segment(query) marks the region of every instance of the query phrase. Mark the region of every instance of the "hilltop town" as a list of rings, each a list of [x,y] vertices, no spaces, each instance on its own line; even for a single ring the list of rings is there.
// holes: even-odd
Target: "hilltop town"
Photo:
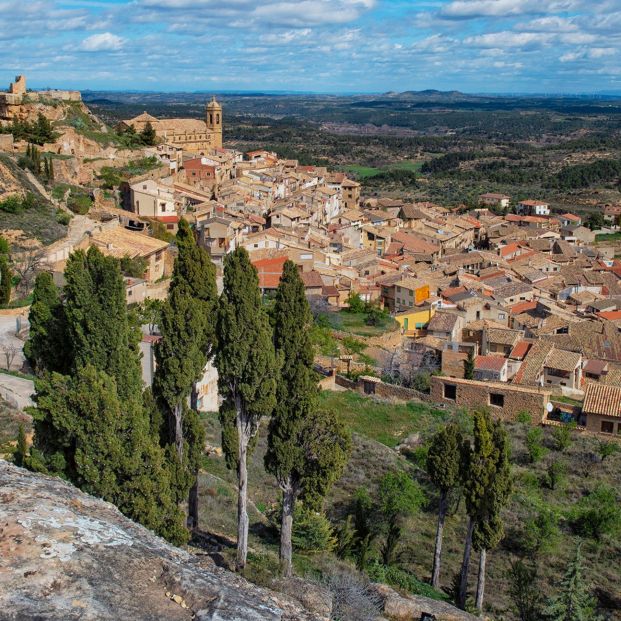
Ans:
[[[4,262],[13,282],[0,311],[0,358],[6,361],[0,380],[3,403],[27,427],[33,421],[22,412],[32,404],[34,370],[26,352],[35,283],[40,273],[50,274],[56,287],[65,287],[74,252],[94,248],[119,262],[128,310],[140,318],[140,363],[144,388],[157,385],[158,347],[167,337],[158,306],[167,299],[182,237],[188,229],[197,247],[206,250],[214,266],[218,293],[223,292],[227,257],[244,248],[256,273],[263,308],[273,309],[288,262],[295,264],[312,314],[313,367],[320,379],[320,398],[328,410],[343,408],[354,433],[355,466],[349,466],[332,508],[337,515],[374,466],[364,462],[367,450],[383,475],[397,462],[404,471],[422,469],[422,437],[448,415],[465,411],[483,411],[512,427],[512,438],[526,455],[531,429],[543,429],[550,439],[567,429],[593,454],[621,436],[621,204],[604,203],[589,215],[560,211],[541,198],[520,198],[490,190],[479,195],[474,205],[409,200],[365,187],[353,172],[284,158],[272,150],[239,151],[226,145],[227,101],[205,96],[203,118],[162,118],[147,111],[109,127],[83,101],[79,91],[30,91],[24,76],[19,76],[0,97],[0,226],[6,245]],[[212,508],[229,502],[223,452],[213,415],[223,405],[222,384],[212,357],[204,364],[187,400],[201,416],[207,432],[201,469],[201,503]],[[257,476],[256,512],[264,522],[272,489]],[[363,422],[356,415],[376,405],[385,423]],[[227,547],[231,527],[223,518],[217,550]],[[506,593],[506,560],[502,574],[492,572],[490,581]],[[254,467],[266,452],[266,430],[261,431]],[[396,421],[407,408],[415,408],[414,423]],[[401,588],[402,584],[374,574],[372,579]],[[504,599],[494,612],[512,609]],[[611,588],[610,571],[601,581]],[[418,572],[423,561],[418,559],[411,566]],[[447,552],[455,563],[456,546]]]
[[[267,298],[275,291],[286,259],[298,264],[314,313],[334,318],[354,300],[363,307],[376,308],[394,324],[372,346],[372,360],[363,363],[340,346],[340,354],[323,364],[405,387],[428,382],[433,402],[464,406],[491,406],[510,419],[526,408],[548,423],[573,419],[580,429],[614,435],[618,432],[618,413],[602,410],[601,403],[618,401],[621,378],[621,263],[615,256],[621,206],[605,205],[603,230],[592,230],[574,213],[552,213],[544,200],[524,200],[514,203],[509,195],[482,193],[479,208],[464,211],[459,207],[362,196],[360,182],[322,166],[303,166],[267,151],[238,152],[221,145],[225,113],[215,98],[206,102],[204,119],[158,119],[146,113],[123,122],[117,131],[139,135],[148,126],[154,133],[153,145],[129,149],[116,145],[102,146],[72,128],[39,149],[54,162],[53,197],[61,186],[66,192],[58,204],[69,202],[73,193],[86,192],[91,211],[77,217],[90,223],[72,244],[56,242],[44,256],[51,269],[61,272],[71,249],[94,245],[116,258],[127,257],[144,268],[127,277],[128,302],[139,303],[149,296],[162,297],[172,266],[172,240],[181,217],[187,220],[219,269],[226,254],[244,246],[258,272],[261,291]],[[79,93],[67,91],[27,92],[23,75],[9,87],[0,110],[4,124],[64,110],[59,101],[84,108]],[[13,156],[27,152],[27,142],[0,133],[2,149]],[[121,174],[124,166],[131,172],[131,160],[147,162],[141,175]],[[464,378],[464,360],[474,358],[474,374]],[[205,398],[212,410],[218,395],[212,394]]]

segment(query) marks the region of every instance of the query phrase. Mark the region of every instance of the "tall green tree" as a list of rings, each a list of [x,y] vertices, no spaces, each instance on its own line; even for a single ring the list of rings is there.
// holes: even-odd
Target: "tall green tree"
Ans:
[[[9,265],[8,255],[4,254],[0,254],[0,304],[5,305],[10,302],[12,286],[12,274]]]
[[[202,377],[208,359],[206,337],[208,316],[201,301],[191,296],[188,287],[177,286],[170,292],[168,300],[163,304],[159,320],[159,327],[162,337],[155,350],[157,364],[153,387],[164,413],[164,427],[161,431],[161,439],[164,446],[169,445],[174,448],[172,458],[178,471],[179,501],[186,498],[197,477],[199,455],[195,454],[197,446],[204,445],[204,437],[194,420],[195,414],[187,404],[194,384]],[[188,513],[188,523],[193,527],[198,525],[197,507],[193,505],[191,518]],[[185,432],[189,425],[194,431],[191,437],[197,442],[190,444]]]
[[[468,522],[457,597],[457,603],[461,608],[465,607],[467,595],[469,566],[472,548],[472,539],[477,515],[492,476],[494,467],[493,456],[495,448],[493,442],[490,417],[488,413],[479,411],[474,411],[473,416],[474,427],[473,431],[474,439],[472,446],[468,440],[462,446],[462,483],[468,517]]]
[[[568,567],[561,584],[560,592],[555,597],[551,598],[545,611],[547,619],[551,621],[595,621],[599,618],[596,612],[596,600],[590,593],[583,576],[583,568],[580,544],[578,545],[573,559]]]
[[[542,594],[540,586],[537,582],[537,567],[533,564],[528,564],[520,559],[512,563],[509,575],[510,584],[509,589],[509,594],[513,602],[520,621],[540,621],[542,617]]]
[[[275,395],[278,367],[274,351],[272,332],[268,318],[262,306],[257,274],[245,249],[239,248],[225,257],[223,291],[219,301],[217,316],[218,343],[215,358],[215,362],[219,375],[218,384],[223,403],[220,409],[220,418],[223,429],[223,448],[227,454],[227,465],[236,464],[238,480],[238,518],[237,567],[240,571],[246,565],[248,539],[247,488],[247,461],[249,444],[257,434],[261,417],[271,415],[276,403]]]
[[[94,246],[86,252],[79,250],[69,257],[65,271],[64,299],[68,342],[72,351],[72,373],[89,364],[115,378],[119,396],[126,405],[135,408],[142,403],[142,383],[139,344],[141,338],[140,329],[127,311],[124,283],[117,259],[106,257]]]
[[[162,340],[156,353],[163,365],[156,374],[154,385],[156,395],[159,387],[168,426],[168,433],[165,442],[173,442],[177,455],[178,466],[185,470],[185,479],[191,481],[188,498],[187,524],[190,529],[198,527],[198,470],[204,442],[204,432],[195,410],[197,405],[196,384],[203,374],[206,365],[213,357],[215,349],[215,312],[218,303],[215,267],[207,251],[196,243],[194,233],[185,219],[181,219],[176,237],[178,255],[174,265],[167,307],[161,310],[158,320],[161,325]],[[185,321],[183,314],[188,315],[186,328],[178,323]],[[184,405],[189,395],[191,408]],[[183,453],[183,445],[186,449],[185,459]]]
[[[49,371],[54,371],[62,373],[67,371],[67,364],[72,358],[72,353],[68,341],[65,337],[65,318],[59,290],[54,283],[52,275],[48,272],[42,272],[36,276],[33,294],[33,299],[29,313],[29,337],[24,346],[24,354],[33,369],[39,374]]]
[[[86,491],[102,497],[118,506],[122,512],[178,544],[188,539],[182,516],[174,501],[173,473],[157,440],[152,433],[149,412],[144,408],[138,340],[141,335],[132,315],[127,310],[123,281],[118,261],[104,257],[92,247],[87,253],[79,251],[70,256],[67,264],[63,297],[68,359],[64,376],[52,369],[36,380],[35,406],[32,410],[35,432],[29,463],[33,469],[62,476]]]
[[[303,284],[296,265],[290,261],[286,261],[277,291],[272,315],[275,351],[280,361],[288,361],[281,368],[276,390],[276,405],[270,424],[265,464],[267,471],[274,475],[282,492],[282,504],[280,538],[280,556],[281,570],[287,578],[292,572],[292,530],[296,501],[302,492],[312,493],[316,501],[325,494],[330,483],[340,476],[347,459],[350,440],[332,412],[317,412],[318,385],[313,366],[313,352],[310,329],[313,321]]]
[[[437,432],[432,439],[427,456],[426,468],[431,480],[440,493],[438,511],[438,516],[431,584],[435,589],[439,588],[441,556],[445,518],[448,511],[448,501],[450,492],[460,485],[461,448],[463,441],[461,432],[457,424],[450,423]]]
[[[487,551],[495,548],[500,542],[504,534],[504,527],[501,512],[508,501],[511,490],[511,469],[509,459],[509,445],[506,431],[500,421],[496,421],[491,424],[492,440],[494,449],[491,458],[492,463],[489,472],[488,487],[479,502],[473,534],[473,548],[479,552],[479,566],[475,604],[478,611],[482,611],[485,586]]]
[[[382,521],[385,538],[380,552],[383,564],[388,566],[395,562],[397,547],[400,541],[404,519],[419,510],[424,501],[424,494],[420,486],[404,472],[386,474],[380,482],[379,493],[379,514]]]

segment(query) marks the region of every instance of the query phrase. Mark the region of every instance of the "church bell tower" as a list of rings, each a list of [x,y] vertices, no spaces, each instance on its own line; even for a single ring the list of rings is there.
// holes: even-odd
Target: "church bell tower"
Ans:
[[[215,95],[206,107],[206,123],[208,131],[211,136],[211,141],[212,147],[222,148],[222,106],[215,100]]]

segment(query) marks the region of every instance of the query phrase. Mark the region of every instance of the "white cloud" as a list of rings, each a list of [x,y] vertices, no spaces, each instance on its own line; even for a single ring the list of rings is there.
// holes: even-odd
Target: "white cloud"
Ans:
[[[80,50],[89,52],[110,51],[117,51],[123,48],[125,41],[122,37],[109,32],[106,32],[92,35],[83,40],[79,47]]]
[[[539,47],[549,42],[552,37],[548,34],[542,33],[502,31],[500,32],[490,33],[468,37],[464,39],[464,43],[473,47],[490,48],[516,48]]]

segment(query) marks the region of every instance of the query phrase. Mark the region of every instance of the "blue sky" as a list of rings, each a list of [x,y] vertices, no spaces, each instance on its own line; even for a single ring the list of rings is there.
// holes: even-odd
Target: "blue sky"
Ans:
[[[4,88],[17,72],[26,74],[32,87],[174,90],[295,90],[329,92],[380,92],[389,90],[456,89],[468,92],[593,92],[621,89],[621,0],[129,0],[0,0],[0,83]]]

